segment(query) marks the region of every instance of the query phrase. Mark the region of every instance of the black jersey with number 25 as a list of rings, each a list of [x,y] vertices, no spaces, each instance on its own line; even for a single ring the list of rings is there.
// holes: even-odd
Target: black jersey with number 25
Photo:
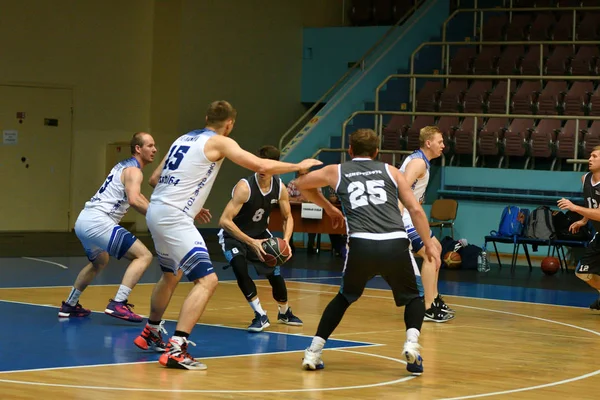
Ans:
[[[342,204],[349,233],[387,233],[405,231],[398,205],[398,190],[396,181],[392,178],[385,163],[365,158],[356,158],[339,166],[340,179],[336,192]]]
[[[268,220],[272,206],[278,203],[280,197],[281,183],[279,176],[272,176],[270,188],[268,191],[263,193],[258,182],[257,175],[255,174],[241,180],[239,184],[247,183],[250,192],[248,200],[244,203],[238,214],[233,218],[233,222],[237,225],[239,229],[247,235],[253,238],[258,237],[266,231],[268,226]],[[226,231],[225,236],[229,236]]]

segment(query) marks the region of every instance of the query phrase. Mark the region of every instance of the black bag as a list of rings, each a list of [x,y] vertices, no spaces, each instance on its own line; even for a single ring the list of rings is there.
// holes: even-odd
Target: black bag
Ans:
[[[557,239],[561,240],[582,241],[590,241],[593,236],[589,227],[589,223],[579,229],[581,230],[574,234],[569,232],[569,227],[574,223],[584,218],[579,214],[575,212],[571,211],[567,211],[566,213],[558,212],[552,219],[560,223],[560,230],[555,226],[557,233]]]
[[[457,252],[461,257],[461,264],[460,269],[477,269],[477,263],[479,254],[482,252],[482,248],[470,244],[465,247],[460,247]],[[448,252],[454,251],[455,247],[459,242],[455,240],[448,236],[445,236],[440,243],[442,247],[442,251],[441,255],[442,259],[442,268],[448,268],[446,264],[443,261],[444,255]]]

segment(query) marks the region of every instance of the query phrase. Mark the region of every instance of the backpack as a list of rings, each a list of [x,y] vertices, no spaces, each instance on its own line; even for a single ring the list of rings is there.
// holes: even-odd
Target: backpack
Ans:
[[[527,224],[525,233],[527,237],[532,238],[548,240],[553,239],[556,235],[556,233],[553,222],[553,214],[549,207],[545,206],[541,206],[532,211]]]
[[[461,264],[460,269],[477,269],[478,256],[482,253],[482,248],[471,244],[469,244],[465,247],[460,246],[458,241],[446,235],[440,242],[442,249],[442,268],[448,268],[443,259],[443,257],[447,252],[454,251],[455,248],[459,247],[456,252],[461,256]]]
[[[529,217],[529,210],[515,206],[506,206],[503,210],[500,221],[498,231],[491,231],[490,234],[494,236],[513,237],[522,235],[526,223]]]
[[[553,221],[557,239],[561,240],[582,241],[589,241],[593,237],[589,228],[589,223],[584,226],[575,234],[569,232],[569,227],[574,223],[584,218],[578,213],[571,211],[564,212],[558,211],[553,214]]]

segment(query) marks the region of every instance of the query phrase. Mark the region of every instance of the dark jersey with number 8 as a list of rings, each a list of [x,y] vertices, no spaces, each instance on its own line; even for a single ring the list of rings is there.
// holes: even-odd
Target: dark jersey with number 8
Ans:
[[[259,186],[256,173],[246,178],[241,180],[239,184],[243,181],[247,183],[250,192],[249,197],[233,220],[240,230],[250,237],[255,238],[262,237],[261,235],[267,230],[269,218],[272,206],[278,203],[280,195],[281,183],[279,176],[275,175],[271,178],[271,184],[270,189],[264,194]],[[225,230],[224,232],[225,237],[232,237]]]
[[[349,233],[387,233],[405,231],[398,203],[398,190],[396,181],[390,175],[387,164],[366,158],[355,158],[351,161],[339,165],[340,178],[336,192],[342,204]]]

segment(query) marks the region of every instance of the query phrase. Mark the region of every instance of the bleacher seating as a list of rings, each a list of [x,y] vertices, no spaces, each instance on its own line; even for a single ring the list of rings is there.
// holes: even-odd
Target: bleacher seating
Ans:
[[[486,160],[497,161],[498,168],[504,159],[522,159],[526,165],[537,160],[546,160],[551,169],[561,166],[561,160],[573,158],[577,148],[579,158],[588,157],[592,149],[600,143],[600,121],[546,119],[545,115],[584,116],[600,116],[600,44],[581,44],[577,42],[600,40],[600,12],[577,10],[574,29],[573,11],[563,7],[600,6],[599,2],[578,0],[514,0],[512,16],[507,12],[492,12],[485,20],[480,31],[483,42],[508,42],[502,45],[492,44],[456,46],[451,48],[447,73],[453,75],[489,75],[489,79],[432,79],[423,83],[416,95],[415,111],[421,112],[505,114],[508,106],[508,113],[539,116],[534,119],[492,118],[478,117],[476,155],[481,165],[492,166]],[[474,118],[416,116],[413,122],[409,119],[402,120],[402,130],[394,127],[384,132],[384,136],[392,134],[399,138],[395,141],[383,141],[402,150],[414,150],[418,145],[418,129],[433,122],[440,126],[446,142],[445,154],[453,159],[462,155],[473,157]],[[574,39],[574,44],[510,44],[510,41],[569,41]],[[575,80],[544,79],[544,76],[597,76],[599,79]],[[550,11],[519,11],[524,7],[558,7]],[[493,75],[514,75],[507,94],[507,80]],[[539,76],[541,72],[541,79],[519,79],[520,75]]]

